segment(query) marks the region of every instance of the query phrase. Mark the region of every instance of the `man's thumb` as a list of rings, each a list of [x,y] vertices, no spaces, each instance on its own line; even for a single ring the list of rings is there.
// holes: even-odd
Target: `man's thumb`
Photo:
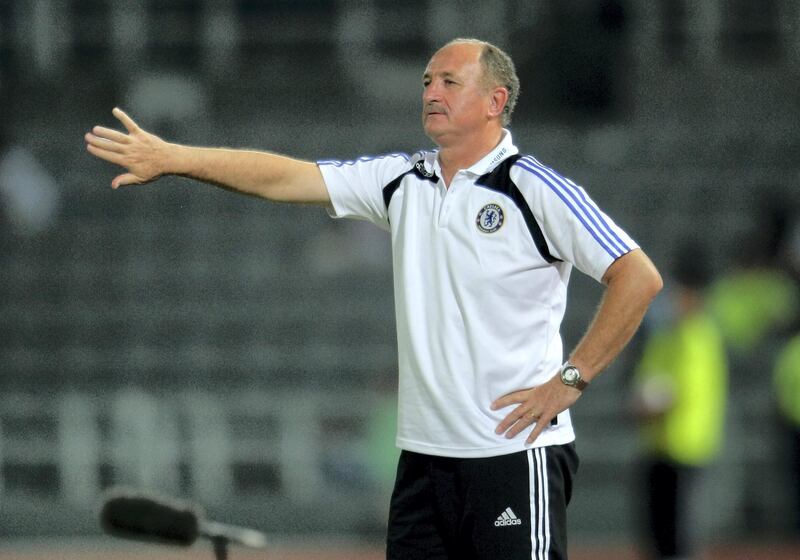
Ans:
[[[114,190],[122,186],[134,184],[139,184],[143,182],[139,177],[131,173],[126,173],[118,176],[113,179],[111,185]]]

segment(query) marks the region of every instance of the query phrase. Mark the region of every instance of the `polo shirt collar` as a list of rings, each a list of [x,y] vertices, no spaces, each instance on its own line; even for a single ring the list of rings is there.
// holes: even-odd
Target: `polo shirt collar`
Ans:
[[[503,129],[503,135],[500,142],[496,147],[477,162],[464,171],[468,173],[478,176],[484,175],[494,169],[500,163],[507,158],[518,153],[518,148],[514,145],[511,133],[508,129]],[[437,175],[441,175],[441,168],[438,159],[438,149],[431,154],[433,161],[429,161],[433,170]]]
[[[511,133],[507,129],[503,129],[503,136],[499,144],[490,152],[480,160],[466,170],[469,173],[480,176],[489,172],[505,159],[510,156],[514,155],[518,153],[518,149],[513,143]]]

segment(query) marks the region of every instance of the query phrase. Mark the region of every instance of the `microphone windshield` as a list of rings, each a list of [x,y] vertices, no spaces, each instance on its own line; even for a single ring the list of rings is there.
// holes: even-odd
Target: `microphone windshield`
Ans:
[[[200,533],[201,515],[191,505],[174,500],[164,500],[151,498],[140,494],[128,492],[117,492],[105,500],[101,512],[100,519],[103,530],[110,535],[123,538],[163,544],[169,544],[188,547],[196,541]]]

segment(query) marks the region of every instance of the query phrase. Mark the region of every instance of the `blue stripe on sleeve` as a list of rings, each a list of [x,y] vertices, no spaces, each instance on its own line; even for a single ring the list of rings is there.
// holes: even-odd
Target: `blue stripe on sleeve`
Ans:
[[[627,246],[616,234],[603,218],[595,207],[591,204],[587,202],[587,198],[579,187],[550,168],[543,165],[532,157],[528,156],[525,161],[541,170],[557,182],[578,206],[597,229],[598,233],[616,250],[620,251],[620,254],[624,254],[630,250]],[[576,198],[576,192],[580,199]],[[616,239],[618,243],[613,240],[612,237]]]
[[[523,158],[517,161],[516,165],[524,169],[540,178],[565,204],[579,220],[591,235],[605,251],[615,258],[618,258],[622,254],[615,248],[613,249],[603,241],[595,230],[586,221],[583,215],[585,211],[580,213],[567,196],[567,195],[552,182],[548,178],[542,170],[525,164],[530,162]]]
[[[609,234],[618,242],[619,246],[623,249],[623,254],[628,252],[632,249],[619,237],[617,233],[602,216],[598,208],[586,194],[584,189],[583,189],[568,178],[562,177],[574,190],[585,204],[597,218]]]
[[[630,251],[626,243],[622,241],[616,233],[605,220],[599,211],[586,196],[583,190],[570,180],[565,178],[550,168],[543,165],[532,157],[528,156],[521,160],[538,169],[556,182],[558,188],[567,194],[581,210],[588,220],[593,224],[597,231],[606,241],[611,246],[622,255]]]

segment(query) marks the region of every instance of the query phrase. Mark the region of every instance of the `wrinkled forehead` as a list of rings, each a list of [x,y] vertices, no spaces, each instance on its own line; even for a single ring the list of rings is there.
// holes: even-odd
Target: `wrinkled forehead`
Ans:
[[[431,58],[425,70],[425,75],[429,76],[437,74],[450,74],[455,75],[462,74],[473,71],[480,71],[480,56],[482,49],[482,45],[471,43],[455,43],[444,47],[438,50]]]

